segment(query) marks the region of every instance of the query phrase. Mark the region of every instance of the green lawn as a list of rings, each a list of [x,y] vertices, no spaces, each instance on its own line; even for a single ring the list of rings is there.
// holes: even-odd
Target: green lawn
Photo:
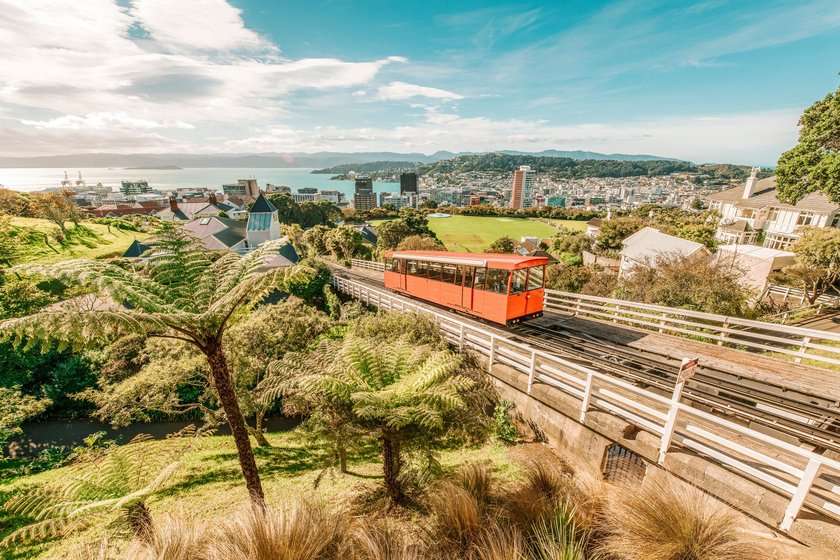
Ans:
[[[22,262],[43,262],[48,263],[77,258],[86,258],[95,259],[122,255],[135,238],[139,240],[145,239],[148,235],[142,232],[122,231],[114,227],[109,229],[107,225],[95,224],[91,222],[81,222],[79,230],[75,229],[72,223],[67,223],[68,236],[64,243],[58,243],[53,236],[53,232],[57,229],[56,225],[46,220],[34,218],[13,217],[10,222],[13,227],[17,226],[22,235],[21,244],[24,248]],[[29,231],[29,236],[23,235],[23,231]],[[44,233],[48,236],[47,243],[44,239]]]
[[[268,434],[272,448],[254,448],[269,506],[277,506],[293,498],[304,498],[339,506],[376,494],[382,484],[382,469],[378,449],[372,448],[350,457],[348,475],[327,467],[329,459],[322,448],[304,442],[296,431]],[[157,519],[165,513],[183,513],[203,519],[222,519],[247,506],[247,496],[232,438],[228,436],[200,437],[200,443],[180,458],[182,464],[160,494],[152,498],[147,505]],[[485,445],[444,451],[438,456],[444,472],[451,472],[468,461],[491,462],[494,475],[503,481],[516,479],[520,475],[523,452],[528,452],[535,444],[506,446],[494,440]],[[11,560],[63,557],[81,542],[99,542],[103,533],[103,527],[92,527],[79,535],[51,542],[21,545],[0,551],[0,559]],[[0,504],[13,492],[49,481],[67,479],[72,468],[62,467],[0,485]],[[0,538],[21,522],[0,511]],[[172,442],[156,441],[139,444],[146,447],[149,454],[159,452]]]
[[[461,216],[455,215],[448,218],[429,218],[429,226],[443,242],[449,251],[461,251],[480,252],[498,238],[504,236],[509,236],[517,242],[523,236],[535,236],[541,238],[553,237],[557,232],[556,226],[562,225],[568,228],[583,231],[586,227],[584,221],[564,220],[549,220],[553,225],[544,222],[536,219],[529,219],[497,217]],[[382,220],[371,222],[375,225]]]

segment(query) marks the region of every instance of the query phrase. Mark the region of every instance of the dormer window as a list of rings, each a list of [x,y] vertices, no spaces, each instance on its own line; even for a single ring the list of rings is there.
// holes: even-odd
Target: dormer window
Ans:
[[[772,222],[777,220],[779,215],[780,209],[777,207],[771,207],[769,210],[767,220],[768,221]]]
[[[752,219],[754,215],[754,210],[752,209],[741,209],[739,212],[739,217],[742,218],[748,219]]]

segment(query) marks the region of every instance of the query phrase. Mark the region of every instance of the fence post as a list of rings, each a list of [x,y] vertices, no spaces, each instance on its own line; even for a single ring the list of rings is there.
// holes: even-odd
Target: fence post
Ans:
[[[494,358],[495,350],[495,335],[490,334],[490,339],[489,356],[488,363],[488,372],[492,372],[492,367]]]
[[[531,356],[530,367],[528,381],[527,390],[527,394],[530,395],[536,370],[537,356],[536,351],[532,349]]]
[[[660,314],[660,319],[658,331],[659,333],[663,333],[664,331],[665,323],[664,319],[666,315],[664,312]]]
[[[811,340],[811,336],[804,336],[797,356],[794,361],[796,363],[801,363],[802,359],[807,353],[807,346]]]
[[[459,342],[458,346],[460,351],[463,351],[464,347],[464,323],[460,323]]]
[[[697,359],[691,360],[688,358],[683,358],[674,391],[672,395],[671,404],[663,431],[660,447],[658,461],[658,465],[664,465],[665,458],[671,443],[675,429],[681,396],[687,379],[694,375],[696,371]]]
[[[818,472],[820,464],[816,459],[811,458],[803,472],[802,478],[785,512],[784,517],[780,525],[780,530],[784,532],[788,532],[799,513],[804,502],[812,486]]]
[[[581,407],[579,419],[580,423],[585,423],[585,416],[590,404],[592,390],[593,384],[593,373],[589,372],[587,375],[587,381]]]
[[[721,326],[721,338],[718,340],[717,345],[722,347],[725,342],[725,339],[728,338],[728,332],[725,330],[729,328],[729,317],[727,317]]]

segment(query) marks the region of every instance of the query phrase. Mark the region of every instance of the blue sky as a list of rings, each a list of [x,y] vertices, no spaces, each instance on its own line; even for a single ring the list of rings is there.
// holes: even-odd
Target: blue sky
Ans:
[[[838,87],[840,66],[840,2],[829,0],[802,2],[701,1],[529,2],[240,1],[88,0],[0,1],[0,81],[0,154],[29,155],[84,152],[249,152],[378,151],[419,152],[508,149],[531,151],[551,149],[653,154],[703,161],[773,164],[780,153],[796,143],[796,120],[804,108]]]

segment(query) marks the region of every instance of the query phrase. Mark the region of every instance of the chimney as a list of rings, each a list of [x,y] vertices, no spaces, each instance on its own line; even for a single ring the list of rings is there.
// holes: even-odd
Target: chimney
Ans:
[[[175,196],[170,196],[169,199],[169,206],[171,211],[176,213],[179,209]]]
[[[218,201],[217,202],[217,197],[215,192],[211,192],[209,195],[208,200],[209,204],[216,205]]]
[[[606,218],[607,221],[611,220],[612,216],[612,212],[610,208],[609,210],[608,208]]]
[[[754,194],[756,185],[758,180],[757,178],[757,174],[760,168],[753,166],[750,177],[746,181],[742,199],[748,199]]]

